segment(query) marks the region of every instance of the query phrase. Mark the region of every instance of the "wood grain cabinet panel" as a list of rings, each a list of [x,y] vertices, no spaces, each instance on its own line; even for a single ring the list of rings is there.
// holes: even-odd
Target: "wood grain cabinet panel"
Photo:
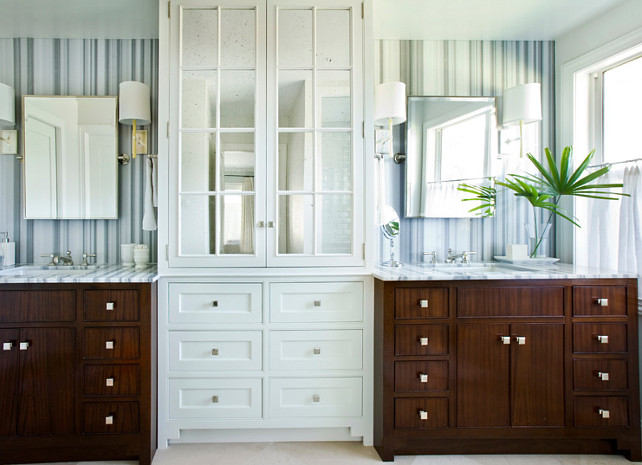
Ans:
[[[413,428],[417,429],[428,428],[444,428],[449,426],[448,415],[448,399],[444,398],[397,398],[395,401],[395,428]]]
[[[574,416],[575,426],[583,427],[588,426],[617,427],[625,427],[629,426],[629,402],[628,398],[622,397],[576,397],[574,405]]]
[[[432,392],[447,391],[449,388],[449,382],[448,361],[399,361],[395,363],[395,392],[399,393],[422,392]]]
[[[139,404],[136,402],[91,402],[83,404],[83,433],[88,434],[95,433],[110,434],[127,433],[138,433],[140,429],[139,418]]]
[[[449,348],[448,325],[395,325],[395,353],[398,355],[443,355],[448,354]]]
[[[579,390],[593,390],[597,391],[620,390],[624,390],[628,388],[628,376],[627,361],[622,359],[582,359],[573,361],[573,371],[574,389]]]
[[[84,315],[85,321],[139,321],[138,290],[89,290],[84,292]]]
[[[16,401],[18,398],[18,369],[19,365],[18,360],[18,347],[19,333],[18,329],[0,329],[0,413],[0,437],[13,436],[16,434],[16,425],[15,418],[17,413],[18,405]]]
[[[447,318],[449,313],[448,288],[397,288],[395,295],[395,319],[403,319],[436,318]]]
[[[627,325],[616,323],[577,323],[573,325],[573,349],[575,353],[625,353],[628,351],[627,330]]]
[[[627,316],[627,288],[624,286],[602,286],[577,286],[573,287],[573,312],[574,316]]]
[[[76,292],[72,290],[10,290],[1,292],[0,303],[0,323],[15,322],[73,322],[76,317]]]
[[[560,286],[526,286],[524,287],[457,287],[457,316],[461,318],[472,317],[489,317],[512,316],[535,317],[564,316],[563,300],[564,294],[564,288]]]
[[[91,327],[84,330],[84,359],[134,359],[138,358],[140,353],[139,346],[139,327]]]
[[[87,396],[137,396],[140,392],[140,369],[139,365],[85,365],[83,376],[83,394]]]

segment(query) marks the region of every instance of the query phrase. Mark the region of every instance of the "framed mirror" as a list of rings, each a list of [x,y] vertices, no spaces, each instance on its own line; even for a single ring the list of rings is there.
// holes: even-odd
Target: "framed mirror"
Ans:
[[[497,155],[496,105],[494,97],[445,97],[409,96],[408,101],[407,135],[406,142],[406,176],[405,217],[426,217],[449,218],[476,217],[476,213],[467,211],[476,205],[461,200],[472,196],[456,189],[462,182],[481,185],[491,185],[494,165]]]
[[[26,219],[117,219],[118,182],[117,139],[117,97],[75,96],[23,96],[24,197]]]

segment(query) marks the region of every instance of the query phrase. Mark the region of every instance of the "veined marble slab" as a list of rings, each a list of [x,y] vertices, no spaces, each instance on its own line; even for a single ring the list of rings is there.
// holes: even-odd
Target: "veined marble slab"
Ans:
[[[85,270],[74,267],[66,269],[62,266],[54,267],[24,266],[6,267],[0,269],[0,283],[126,283],[138,283],[153,282],[158,279],[157,268],[155,264],[142,269],[136,269],[132,267],[125,267],[119,264],[99,265],[95,269],[92,265]]]

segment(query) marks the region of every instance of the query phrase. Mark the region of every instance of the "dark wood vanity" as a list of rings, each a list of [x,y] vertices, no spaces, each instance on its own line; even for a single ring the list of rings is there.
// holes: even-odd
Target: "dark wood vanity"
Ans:
[[[631,460],[641,460],[638,366],[637,279],[551,279],[408,281],[383,281],[375,279],[374,443],[383,461],[393,461],[395,455],[416,454],[597,453],[621,453]]]
[[[156,448],[156,343],[155,339],[156,297],[156,283],[78,284],[0,284],[0,407],[0,464],[100,460],[139,460],[141,465],[150,465]]]

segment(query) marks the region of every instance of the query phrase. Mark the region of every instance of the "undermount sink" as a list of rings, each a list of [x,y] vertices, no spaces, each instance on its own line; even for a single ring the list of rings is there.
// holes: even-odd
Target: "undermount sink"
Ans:
[[[97,265],[79,266],[48,266],[27,265],[10,268],[0,271],[0,276],[20,276],[27,277],[31,276],[36,277],[59,276],[74,274],[74,275],[88,273],[96,270],[98,267]]]

